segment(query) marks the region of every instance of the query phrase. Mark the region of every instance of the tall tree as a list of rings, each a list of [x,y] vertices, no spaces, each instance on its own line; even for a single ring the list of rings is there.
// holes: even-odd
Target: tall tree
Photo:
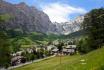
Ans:
[[[61,46],[64,46],[64,43],[62,42],[58,42],[60,43],[56,45],[58,49],[58,50],[61,54],[63,47]]]

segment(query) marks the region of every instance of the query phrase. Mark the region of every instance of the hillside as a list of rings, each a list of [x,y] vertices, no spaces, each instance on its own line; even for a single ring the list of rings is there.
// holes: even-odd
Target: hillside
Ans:
[[[11,16],[11,18],[7,23],[2,25],[0,23],[0,29],[1,27],[1,26],[5,28],[6,28],[6,30],[18,29],[25,33],[30,33],[35,31],[38,32],[47,33],[48,31],[52,31],[51,30],[50,28],[54,26],[50,24],[52,24],[48,16],[43,12],[39,10],[35,7],[32,7],[27,5],[23,2],[22,2],[18,4],[12,4],[3,0],[0,0],[0,15],[9,14],[7,15]]]
[[[103,59],[104,61],[104,55],[103,57],[104,53],[104,48],[103,48],[96,50],[84,55],[80,56],[81,55],[67,56],[63,56],[62,59],[61,65],[59,61],[60,58],[59,57],[55,57],[42,61],[35,63],[33,63],[29,65],[28,65],[18,68],[12,70],[104,70],[104,64]]]
[[[82,30],[78,30],[80,31],[73,32],[65,36],[66,37],[70,39],[71,38],[80,38],[81,36],[85,36],[87,34],[86,31]]]

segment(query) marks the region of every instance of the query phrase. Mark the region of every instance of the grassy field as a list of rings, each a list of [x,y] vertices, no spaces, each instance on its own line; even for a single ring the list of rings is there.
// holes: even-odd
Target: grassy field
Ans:
[[[70,56],[62,56],[62,61],[60,65],[60,58],[59,57],[55,57],[48,59],[35,63],[30,64],[25,66],[14,69],[12,70],[104,70],[104,48],[100,49],[94,51],[82,56],[78,55]]]

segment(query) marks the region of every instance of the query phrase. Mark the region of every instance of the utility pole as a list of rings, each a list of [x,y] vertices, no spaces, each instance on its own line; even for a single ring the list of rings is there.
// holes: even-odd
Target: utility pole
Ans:
[[[61,63],[61,51],[60,53],[60,65]]]

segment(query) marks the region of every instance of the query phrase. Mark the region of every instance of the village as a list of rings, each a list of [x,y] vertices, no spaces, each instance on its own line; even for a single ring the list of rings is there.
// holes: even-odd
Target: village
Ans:
[[[77,47],[74,43],[73,41],[68,41],[65,43],[64,44],[63,46],[62,44],[62,49],[60,54],[58,47],[56,46],[60,43],[58,42],[60,41],[56,40],[54,41],[50,44],[46,46],[40,45],[41,46],[31,45],[26,45],[25,44],[26,48],[21,48],[21,50],[15,53],[12,53],[11,56],[12,56],[11,61],[11,66],[15,66],[21,64],[31,61],[37,60],[38,59],[42,59],[47,57],[55,55],[53,56],[62,56],[66,55],[67,56],[74,55],[77,51]]]

